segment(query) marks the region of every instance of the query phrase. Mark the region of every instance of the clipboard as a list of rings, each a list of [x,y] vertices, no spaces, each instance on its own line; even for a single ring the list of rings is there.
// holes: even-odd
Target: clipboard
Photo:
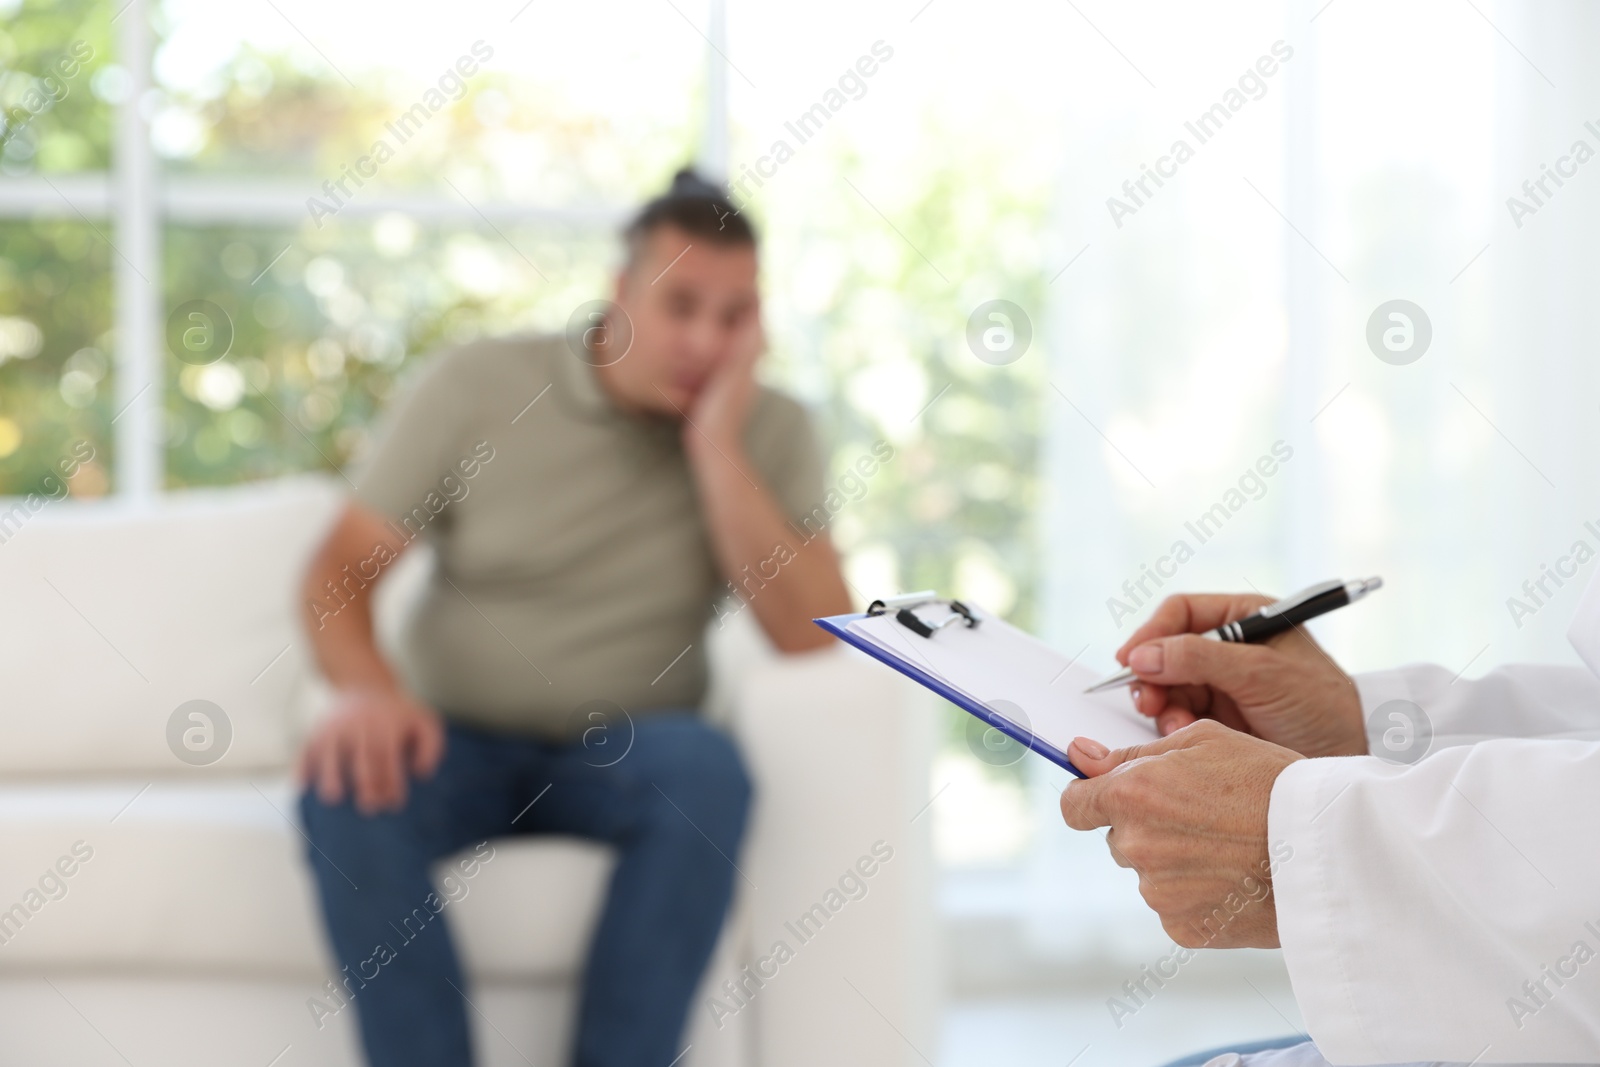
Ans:
[[[1087,777],[1072,764],[1065,751],[1075,735],[1089,736],[1114,749],[1155,740],[1160,736],[1153,721],[1136,712],[1124,692],[1086,694],[1081,691],[1100,677],[1095,671],[976,606],[924,592],[872,602],[868,611],[814,619],[814,623],[853,647],[928,688],[1001,733],[1078,777]]]

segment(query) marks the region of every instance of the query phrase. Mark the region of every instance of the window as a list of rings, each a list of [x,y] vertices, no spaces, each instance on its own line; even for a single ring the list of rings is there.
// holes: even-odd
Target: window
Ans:
[[[604,285],[620,213],[696,153],[704,129],[721,126],[701,27],[665,6],[651,18],[613,2],[568,10],[463,10],[458,40],[447,40],[399,9],[374,23],[368,4],[300,2],[224,7],[181,0],[13,4],[0,38],[0,96],[8,122],[0,165],[0,267],[8,281],[0,295],[0,493],[27,493],[81,440],[96,456],[71,485],[75,495],[147,496],[162,489],[229,483],[339,465],[349,460],[406,361],[440,345],[489,331],[562,327],[571,309]],[[636,94],[637,77],[660,91]]]

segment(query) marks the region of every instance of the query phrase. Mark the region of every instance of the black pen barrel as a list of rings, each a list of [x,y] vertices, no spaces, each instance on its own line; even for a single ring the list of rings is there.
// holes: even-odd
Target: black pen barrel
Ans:
[[[1223,641],[1250,643],[1261,643],[1300,624],[1348,604],[1350,600],[1347,587],[1340,585],[1281,612],[1268,615],[1252,615],[1219,628],[1219,635]]]

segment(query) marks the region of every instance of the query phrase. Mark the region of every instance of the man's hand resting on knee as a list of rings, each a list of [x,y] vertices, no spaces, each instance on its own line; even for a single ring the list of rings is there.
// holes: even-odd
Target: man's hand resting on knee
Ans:
[[[337,691],[336,705],[307,742],[297,763],[301,788],[314,787],[322,803],[336,806],[350,794],[363,815],[402,808],[407,797],[408,775],[431,776],[443,755],[445,730],[438,714],[409,695],[379,650],[372,625],[372,591],[366,585],[354,590],[343,584],[353,569],[360,573],[380,549],[388,548],[390,563],[408,547],[381,515],[353,502],[346,505],[315,552],[302,582],[305,624],[318,664]],[[322,604],[326,589],[343,588],[338,609],[330,612]],[[378,570],[378,581],[392,568]]]
[[[431,777],[444,754],[445,731],[438,713],[394,689],[353,689],[340,693],[335,707],[304,746],[297,766],[301,787],[315,787],[320,800],[326,805],[339,805],[350,792],[358,810],[367,815],[402,808],[406,800],[409,776]]]
[[[1211,719],[1307,756],[1359,755],[1369,752],[1360,703],[1353,681],[1300,626],[1263,644],[1234,644],[1199,636],[1222,624],[1242,618],[1273,601],[1258,595],[1207,594],[1170,596],[1115,654],[1118,661],[1138,675],[1133,694],[1137,710],[1156,719],[1163,736],[1201,719]]]
[[[1081,831],[1110,826],[1106,839],[1116,863],[1138,871],[1140,892],[1176,943],[1184,947],[1277,947],[1279,942],[1272,888],[1272,871],[1289,857],[1273,854],[1267,839],[1268,807],[1274,782],[1284,768],[1301,757],[1284,748],[1209,721],[1198,721],[1158,741],[1109,752],[1097,742],[1079,737],[1068,750],[1074,765],[1091,777],[1070,783],[1059,801],[1066,824]]]

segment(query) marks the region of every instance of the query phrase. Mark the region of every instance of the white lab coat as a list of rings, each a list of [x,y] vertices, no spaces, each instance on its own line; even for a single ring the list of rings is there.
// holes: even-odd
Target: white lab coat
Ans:
[[[1375,757],[1297,760],[1279,776],[1270,798],[1269,839],[1293,848],[1274,876],[1279,935],[1296,997],[1312,1039],[1329,1062],[1346,1065],[1439,1061],[1480,1064],[1600,1064],[1600,578],[1585,591],[1568,638],[1589,667],[1510,666],[1471,682],[1435,666],[1414,666],[1356,678],[1366,716],[1389,699],[1404,698],[1422,707],[1436,731],[1430,755],[1409,767]]]

